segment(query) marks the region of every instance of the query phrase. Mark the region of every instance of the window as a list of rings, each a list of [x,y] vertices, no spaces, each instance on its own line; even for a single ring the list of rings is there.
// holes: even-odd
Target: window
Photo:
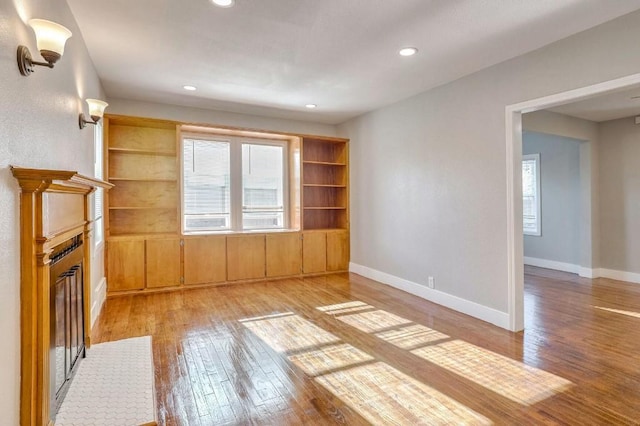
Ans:
[[[242,169],[243,177],[242,181],[243,189],[243,224],[246,229],[284,228],[285,217],[284,204],[284,161],[285,147],[281,145],[266,145],[247,143],[242,143]]]
[[[287,199],[287,144],[283,141],[260,140],[226,136],[222,137],[195,135],[185,135],[182,140],[183,170],[183,229],[185,233],[198,232],[282,229],[287,227],[288,218]]]
[[[104,188],[98,188],[94,193],[93,219],[94,221],[94,239],[96,247],[101,244],[104,240],[103,204],[104,196]],[[103,179],[104,175],[103,170],[103,134],[102,123],[99,123],[94,126],[94,174],[97,179]]]
[[[189,139],[183,139],[183,197],[184,227],[185,231],[231,230],[230,173],[230,143],[225,141]]]
[[[541,236],[541,214],[540,191],[540,154],[532,154],[530,155],[523,155],[522,168],[523,198],[523,230],[525,235]]]

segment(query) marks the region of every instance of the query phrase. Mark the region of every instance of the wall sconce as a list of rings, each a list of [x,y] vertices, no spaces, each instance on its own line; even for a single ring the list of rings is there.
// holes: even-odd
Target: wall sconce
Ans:
[[[93,122],[86,119],[82,112],[79,116],[79,126],[82,130],[87,124],[91,124],[96,125],[100,120],[103,117],[105,108],[108,106],[108,103],[100,100],[94,99],[85,99],[89,107],[89,114]]]
[[[20,72],[23,76],[29,76],[34,70],[35,65],[53,68],[55,63],[63,55],[65,43],[72,35],[71,31],[59,24],[50,21],[39,19],[31,19],[28,23],[33,29],[36,35],[37,47],[46,62],[39,62],[33,60],[29,50],[25,45],[19,45],[17,52],[17,59]]]

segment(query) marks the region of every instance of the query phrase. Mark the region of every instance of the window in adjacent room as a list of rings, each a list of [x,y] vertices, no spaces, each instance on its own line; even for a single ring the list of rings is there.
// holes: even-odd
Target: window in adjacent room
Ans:
[[[254,139],[233,136],[197,135],[184,135],[182,139],[183,181],[183,229],[185,233],[280,229],[286,228],[288,223],[287,152],[287,141]]]
[[[93,221],[95,247],[99,246],[104,240],[104,231],[103,210],[104,192],[104,188],[99,188],[94,192]],[[102,180],[104,176],[103,167],[103,132],[102,123],[99,123],[94,126],[94,174],[96,178]]]
[[[531,154],[529,155],[523,155],[522,168],[523,198],[523,231],[525,235],[541,236],[541,214],[540,191],[540,154]]]

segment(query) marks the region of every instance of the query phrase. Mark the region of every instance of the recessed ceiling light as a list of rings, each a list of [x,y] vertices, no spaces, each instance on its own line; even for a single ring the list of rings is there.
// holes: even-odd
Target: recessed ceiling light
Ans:
[[[398,53],[402,56],[411,56],[415,55],[418,51],[418,49],[414,47],[405,47],[407,48],[402,48]]]
[[[313,109],[317,108],[317,105],[315,104],[306,104],[305,107],[309,109]]]
[[[189,91],[194,91],[198,89],[194,86],[189,85],[185,85],[184,84],[183,89]]]
[[[212,2],[216,5],[220,7],[228,8],[233,6],[235,2],[235,0],[212,0]]]

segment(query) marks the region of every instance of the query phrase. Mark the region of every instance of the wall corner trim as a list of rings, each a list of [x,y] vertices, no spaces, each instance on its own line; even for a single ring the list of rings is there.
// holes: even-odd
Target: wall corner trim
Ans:
[[[585,267],[579,267],[578,275],[580,276],[580,277],[593,279],[601,277],[601,270],[598,268],[593,268],[593,269]]]
[[[106,300],[106,287],[107,289],[106,277],[103,277],[98,285],[95,290],[92,296],[93,302],[91,309],[91,322],[92,328],[99,316]]]
[[[349,265],[349,271],[354,273],[390,286],[432,302],[476,318],[490,323],[505,329],[509,329],[509,317],[508,313],[496,310],[492,308],[436,290],[431,289],[426,286],[371,268],[351,262]]]

